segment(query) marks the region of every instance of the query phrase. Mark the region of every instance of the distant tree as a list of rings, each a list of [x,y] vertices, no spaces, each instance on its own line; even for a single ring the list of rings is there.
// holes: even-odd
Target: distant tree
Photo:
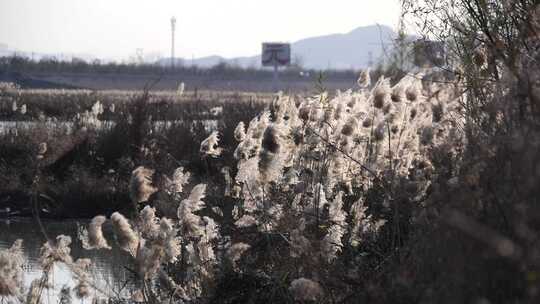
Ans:
[[[291,63],[291,68],[299,70],[303,70],[304,68],[305,61],[302,55],[297,53],[293,56]]]

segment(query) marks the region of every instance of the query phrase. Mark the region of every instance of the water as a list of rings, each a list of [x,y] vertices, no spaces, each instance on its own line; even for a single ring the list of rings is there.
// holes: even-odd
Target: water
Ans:
[[[129,256],[115,246],[110,250],[85,250],[77,237],[79,226],[88,224],[90,220],[64,220],[60,221],[42,220],[46,232],[51,239],[61,234],[72,236],[71,253],[74,260],[78,258],[90,258],[93,264],[91,268],[92,283],[102,291],[114,296],[120,294],[125,295],[135,288],[131,284],[131,273],[123,266],[128,266]],[[25,258],[24,271],[24,285],[28,288],[33,280],[41,277],[42,271],[38,260],[40,248],[46,239],[35,221],[31,219],[0,219],[0,250],[8,248],[18,239],[23,239],[23,245]],[[64,286],[74,287],[76,283],[70,270],[63,264],[57,263],[52,272],[52,283],[53,289],[45,291],[42,297],[43,303],[57,303],[60,289]],[[103,230],[110,244],[114,245],[111,227],[105,224]],[[92,297],[101,298],[107,297],[103,293],[93,290],[91,298],[85,299],[84,303],[91,303]],[[76,298],[73,292],[73,299],[77,302]]]
[[[46,121],[42,122],[38,121],[0,121],[0,135],[4,135],[13,134],[38,128],[48,130],[51,135],[53,132],[70,135],[73,132],[75,124],[71,121]],[[208,119],[204,120],[193,120],[193,125],[198,122],[202,122],[206,130],[210,132],[218,129],[218,120],[214,119]],[[153,121],[155,130],[159,130],[161,128],[168,128],[181,121]],[[114,121],[101,121],[100,119],[98,129],[101,130],[110,129],[114,127],[115,123]]]

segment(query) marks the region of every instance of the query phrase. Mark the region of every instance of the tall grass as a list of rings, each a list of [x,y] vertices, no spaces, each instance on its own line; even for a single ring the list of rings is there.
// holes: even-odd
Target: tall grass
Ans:
[[[0,97],[9,107],[2,108],[3,119],[9,123],[0,133],[1,148],[0,155],[0,167],[1,177],[0,196],[4,199],[9,198],[6,207],[28,214],[29,189],[32,183],[38,146],[42,143],[47,143],[48,151],[40,161],[43,186],[41,192],[46,195],[49,213],[42,215],[57,217],[89,217],[101,212],[109,214],[130,206],[128,191],[128,181],[135,164],[153,163],[160,174],[169,172],[171,167],[181,164],[186,165],[199,176],[206,174],[205,166],[199,156],[199,144],[212,129],[225,133],[240,121],[247,121],[251,115],[263,107],[268,97],[256,95],[229,93],[218,94],[207,92],[187,92],[180,96],[175,93],[150,93],[130,94],[122,92],[46,91],[22,90],[15,87],[6,87]],[[28,112],[24,115],[12,109],[14,99],[18,105],[27,104]],[[225,139],[222,144],[233,149],[232,139]]]
[[[539,138],[537,98],[538,84],[538,4],[528,1],[498,3],[457,1],[458,7],[420,6],[427,10],[435,8],[438,16],[459,18],[441,21],[460,30],[449,34],[459,43],[460,56],[454,57],[457,77],[436,78],[427,71],[410,73],[395,83],[382,76],[371,85],[370,73],[362,73],[356,88],[335,94],[322,90],[310,96],[276,95],[271,102],[231,120],[233,108],[223,105],[224,118],[218,122],[217,133],[201,124],[174,122],[157,133],[151,122],[152,105],[146,98],[125,114],[117,139],[129,144],[118,160],[121,182],[131,181],[131,209],[94,218],[82,240],[88,247],[105,249],[115,241],[126,251],[126,266],[133,271],[134,298],[142,302],[237,303],[265,302],[274,303],[537,303],[540,294],[539,265]],[[4,297],[17,297],[13,282],[20,279],[17,243],[1,254],[0,287]],[[79,269],[67,256],[69,241],[62,236],[44,246],[44,261],[68,264],[76,274]],[[36,142],[27,144],[38,163],[48,163],[49,152]],[[110,222],[115,228],[115,238],[101,233],[100,225]],[[79,279],[92,289],[91,278],[81,275]],[[86,124],[88,137],[100,132]],[[426,0],[417,5],[437,4]],[[82,260],[79,264],[83,269],[89,264]],[[115,298],[103,291],[102,297]],[[46,147],[56,147],[49,140]]]
[[[135,214],[130,221],[119,213],[114,213],[110,219],[116,228],[116,238],[131,260],[130,266],[137,274],[138,295],[146,302],[211,300],[215,295],[227,301],[240,297],[257,297],[262,300],[286,302],[299,301],[341,301],[354,291],[354,281],[359,281],[366,266],[357,259],[362,256],[369,263],[375,263],[403,244],[408,237],[414,209],[420,209],[431,181],[430,151],[446,144],[456,149],[464,142],[458,121],[449,121],[450,116],[461,112],[453,86],[424,87],[418,75],[406,77],[393,86],[383,76],[371,88],[365,74],[360,88],[330,96],[325,92],[309,97],[279,95],[258,114],[251,118],[230,115],[234,108],[223,105],[224,119],[218,122],[218,134],[204,127],[182,122],[156,129],[150,124],[151,106],[146,95],[134,103],[125,120],[112,128],[124,128],[127,165],[125,170],[142,165],[133,171],[130,188]],[[91,225],[84,242],[92,249],[109,243],[100,232],[99,225]],[[170,171],[180,165],[192,173],[192,180],[205,182],[194,187],[188,195],[170,189],[184,189],[183,169]],[[197,142],[190,155],[185,146],[187,136],[193,136],[188,142]],[[99,103],[88,115],[102,115]],[[84,121],[86,132],[101,132]],[[226,284],[230,277],[237,281],[237,287]],[[194,157],[188,163],[182,163],[179,158]],[[234,178],[226,177],[216,172],[230,172]],[[93,220],[102,224],[105,218],[101,216]],[[169,139],[184,141],[176,146]],[[230,142],[234,139],[238,141],[236,148]],[[150,204],[138,212],[143,204]],[[372,247],[383,245],[378,251]]]

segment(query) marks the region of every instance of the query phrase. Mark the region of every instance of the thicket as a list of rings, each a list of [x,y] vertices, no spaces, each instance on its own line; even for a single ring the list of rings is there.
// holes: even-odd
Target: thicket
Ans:
[[[128,266],[135,274],[132,300],[150,303],[251,303],[255,302],[298,303],[538,303],[540,289],[539,264],[540,260],[538,192],[540,183],[538,110],[540,5],[532,1],[426,1],[403,2],[406,14],[431,39],[441,39],[447,46],[448,64],[442,67],[456,76],[435,81],[421,72],[407,75],[395,84],[382,77],[370,86],[370,73],[362,72],[356,88],[330,96],[323,88],[313,96],[302,98],[280,95],[256,116],[222,132],[213,132],[197,146],[209,179],[194,181],[185,166],[160,166],[160,151],[144,144],[147,137],[137,135],[134,150],[145,152],[135,158],[129,182],[130,198],[136,210],[129,220],[120,213],[95,217],[81,239],[85,248],[106,250],[115,240],[129,259]],[[56,261],[71,266],[80,283],[75,287],[79,297],[85,297],[93,281],[79,270],[89,266],[90,261],[73,262],[69,257],[69,240],[61,236],[44,244],[44,269]],[[20,242],[4,253],[3,282],[20,281]],[[25,292],[8,285],[2,295],[14,299]],[[115,235],[103,235],[102,225],[113,225]],[[232,152],[222,143],[234,138],[238,143]],[[45,159],[48,149],[39,149],[36,159]],[[29,295],[39,295],[39,289],[31,289]]]
[[[40,175],[39,190],[45,212],[40,216],[61,218],[70,217],[90,217],[101,213],[106,214],[131,208],[128,185],[131,172],[135,163],[157,162],[163,168],[185,166],[199,179],[207,177],[206,164],[199,158],[199,144],[213,129],[228,135],[240,121],[247,121],[264,107],[269,96],[248,94],[199,92],[154,92],[111,92],[31,90],[22,90],[13,86],[5,86],[0,93],[0,117],[4,125],[0,138],[0,185],[1,209],[10,208],[12,215],[31,215],[31,190],[36,174]],[[36,154],[41,143],[46,144],[47,152],[43,158],[38,160]],[[234,149],[233,138],[222,141],[227,152]],[[147,159],[150,153],[155,160]]]

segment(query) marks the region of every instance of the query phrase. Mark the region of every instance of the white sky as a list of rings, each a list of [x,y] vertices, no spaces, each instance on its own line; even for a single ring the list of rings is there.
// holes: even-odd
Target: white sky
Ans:
[[[359,26],[377,23],[396,27],[399,15],[399,0],[194,0],[190,1],[184,0],[0,0],[0,43],[8,44],[10,49],[56,54],[65,53],[81,53],[95,55],[99,57],[121,59],[134,55],[137,48],[142,48],[145,54],[158,53],[167,58],[170,53],[170,18],[174,15],[177,19],[176,42],[176,57],[191,58],[217,54],[226,57],[258,54],[263,41],[293,41],[313,36],[347,32]]]

